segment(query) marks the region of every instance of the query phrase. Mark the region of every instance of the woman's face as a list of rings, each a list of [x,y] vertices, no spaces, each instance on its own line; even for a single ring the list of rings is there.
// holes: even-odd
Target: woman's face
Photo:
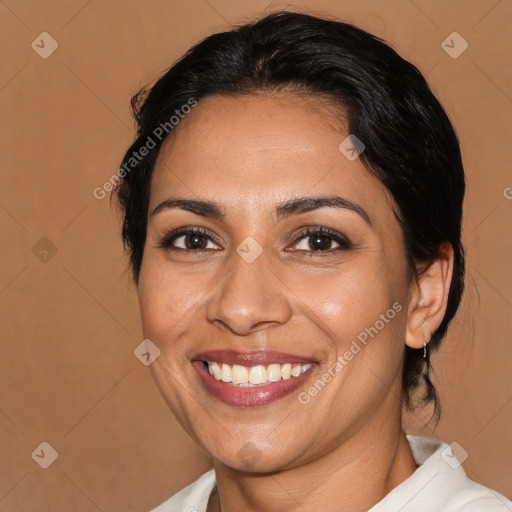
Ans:
[[[162,149],[152,179],[147,236],[138,288],[144,333],[162,352],[150,367],[166,401],[189,434],[217,460],[238,470],[269,471],[297,466],[326,455],[356,439],[377,440],[383,428],[399,425],[402,358],[410,287],[402,234],[386,189],[351,152],[338,149],[349,133],[342,133],[332,116],[340,114],[318,101],[283,93],[276,95],[212,97],[203,100],[182,120]],[[256,384],[243,385],[248,378]]]

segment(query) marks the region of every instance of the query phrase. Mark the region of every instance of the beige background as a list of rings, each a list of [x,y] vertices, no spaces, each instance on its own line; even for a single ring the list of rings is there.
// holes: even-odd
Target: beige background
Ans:
[[[107,199],[96,200],[91,192],[114,174],[135,132],[128,108],[131,95],[158,76],[193,43],[212,32],[288,5],[284,3],[250,0],[69,0],[65,1],[0,0],[0,107],[1,115],[0,256],[0,511],[142,511],[152,508],[211,467],[207,457],[184,435],[153,385],[149,370],[132,353],[142,339],[135,291],[125,267],[117,219]],[[379,1],[290,1],[289,6],[335,15],[383,37],[423,71],[452,118],[462,142],[468,185],[464,230],[468,256],[468,290],[460,314],[435,362],[444,415],[434,433],[416,418],[407,418],[409,431],[460,444],[469,455],[463,466],[471,478],[512,497],[512,441],[511,330],[512,280],[511,263],[512,177],[510,166],[512,96],[511,39],[512,3],[507,0],[444,1],[413,0]],[[467,50],[455,60],[440,45],[455,30],[470,44]],[[45,60],[30,45],[43,32],[48,32],[60,46]],[[55,462],[45,470],[35,463],[45,458],[30,455],[45,440],[59,453]]]

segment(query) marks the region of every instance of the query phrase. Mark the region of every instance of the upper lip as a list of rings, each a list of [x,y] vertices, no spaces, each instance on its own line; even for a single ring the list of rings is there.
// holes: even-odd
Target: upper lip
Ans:
[[[303,357],[291,354],[267,350],[249,351],[237,351],[223,349],[219,350],[211,350],[198,353],[191,358],[192,361],[196,360],[204,361],[208,361],[233,365],[249,366],[250,367],[260,365],[268,365],[274,363],[281,364],[292,363],[301,364],[316,363],[313,359]]]

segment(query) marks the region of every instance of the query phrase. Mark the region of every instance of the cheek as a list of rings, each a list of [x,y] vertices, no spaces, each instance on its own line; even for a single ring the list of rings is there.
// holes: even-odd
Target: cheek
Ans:
[[[319,275],[313,279],[309,276],[303,279],[289,278],[289,285],[298,299],[298,307],[302,303],[306,306],[303,311],[323,330],[328,332],[337,345],[344,345],[379,320],[381,314],[385,314],[401,297],[398,286],[390,272],[384,272],[381,265],[372,258],[368,258],[367,262],[354,263],[340,266],[338,270],[329,274]]]
[[[197,314],[197,310],[204,294],[204,289],[197,275],[192,279],[179,272],[171,271],[168,265],[161,262],[157,263],[150,260],[143,264],[139,279],[138,292],[142,323],[144,335],[163,346],[167,344],[166,340],[177,338],[180,331],[184,330]]]

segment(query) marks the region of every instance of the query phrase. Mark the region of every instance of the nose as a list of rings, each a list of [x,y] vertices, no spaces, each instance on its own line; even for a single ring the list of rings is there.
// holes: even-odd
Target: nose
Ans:
[[[248,263],[238,256],[234,255],[234,262],[218,286],[214,290],[213,295],[207,303],[206,310],[207,320],[211,323],[224,326],[239,336],[247,335],[255,331],[286,323],[292,316],[292,308],[287,298],[287,289],[285,285],[269,267],[261,256],[254,262]]]

